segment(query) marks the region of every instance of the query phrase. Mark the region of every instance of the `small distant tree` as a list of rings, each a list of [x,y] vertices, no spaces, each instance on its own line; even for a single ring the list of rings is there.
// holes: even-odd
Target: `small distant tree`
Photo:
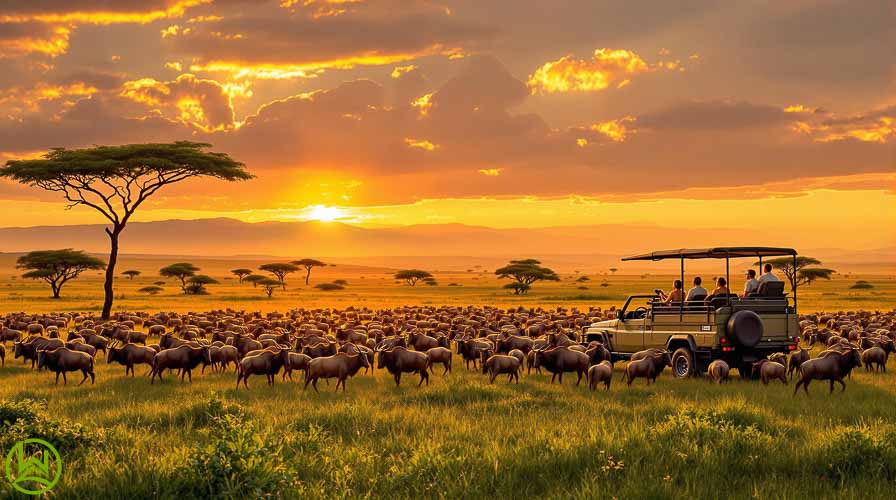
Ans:
[[[162,286],[166,285],[166,282],[162,281],[158,281],[154,282],[154,285],[158,286]]]
[[[257,287],[260,282],[264,280],[272,279],[266,276],[257,274],[251,274],[243,279],[243,281],[252,283],[253,287]]]
[[[338,279],[333,281],[333,284],[344,286],[348,285],[348,282],[344,279]],[[361,276],[361,280],[362,279],[365,277]]]
[[[111,225],[104,229],[110,240],[110,252],[105,275],[102,319],[109,320],[114,298],[113,288],[120,236],[136,210],[163,187],[197,177],[210,177],[228,181],[248,180],[254,177],[246,171],[243,164],[222,153],[207,151],[211,144],[179,141],[171,143],[132,144],[116,146],[98,146],[82,149],[53,148],[40,159],[16,160],[7,161],[5,167],[0,167],[0,176],[25,184],[58,193],[68,201],[69,207],[84,206],[97,210]]]
[[[854,284],[849,288],[854,289],[873,289],[874,287],[872,284],[865,280],[857,280],[855,284]]]
[[[394,274],[394,279],[399,280],[403,280],[410,286],[415,286],[418,281],[428,278],[432,278],[431,272],[415,269],[409,269],[407,270],[400,270]]]
[[[315,285],[315,289],[316,288],[322,291],[334,291],[343,290],[345,286],[335,283],[322,283]]]
[[[21,277],[42,280],[50,285],[54,299],[59,299],[62,286],[67,282],[78,277],[82,273],[87,270],[101,270],[105,268],[105,264],[102,260],[88,255],[84,252],[71,249],[34,251],[18,257],[16,268],[27,270]]]
[[[185,290],[186,294],[197,295],[203,295],[208,294],[207,290],[204,286],[211,284],[218,284],[219,282],[215,279],[206,275],[196,275],[189,278]]]
[[[324,267],[328,264],[318,260],[305,258],[300,260],[294,261],[291,263],[302,268],[306,269],[305,284],[309,285],[311,272],[314,267]]]
[[[252,270],[243,268],[237,268],[239,269],[234,269],[229,272],[237,276],[240,284],[242,283],[245,277],[252,274]]]
[[[618,270],[618,268],[612,267],[608,270],[612,273],[610,274],[615,274]]]
[[[288,263],[271,263],[269,264],[265,264],[259,267],[260,270],[269,272],[275,276],[280,283],[283,290],[286,290],[285,277],[290,274],[299,270],[299,269],[296,265]]]
[[[196,274],[200,269],[192,264],[190,263],[183,262],[169,265],[160,269],[159,274],[164,277],[175,278],[180,280],[182,289],[186,294],[187,288],[187,280],[192,277],[196,276]]]
[[[576,279],[576,282],[586,282],[590,280],[591,279],[587,276],[581,276]]]
[[[253,285],[261,285],[268,298],[272,297],[274,291],[281,286],[281,282],[279,280],[267,277],[261,276],[261,279],[256,281]]]
[[[129,280],[133,280],[135,277],[140,275],[142,271],[134,270],[127,270],[123,272],[120,274],[127,276]]]
[[[809,285],[814,281],[820,279],[830,280],[832,274],[837,272],[831,269],[809,266],[816,266],[821,264],[820,260],[807,256],[796,256],[796,266],[792,257],[784,257],[772,259],[763,262],[763,264],[771,264],[773,268],[778,270],[785,275],[793,290],[802,285]],[[753,264],[758,266],[759,262]]]
[[[138,291],[142,293],[146,293],[150,295],[155,295],[163,291],[163,288],[159,286],[153,286],[147,286],[140,289]]]
[[[506,287],[514,290],[515,294],[524,294],[528,292],[532,284],[539,281],[559,281],[560,279],[556,272],[549,268],[541,266],[541,262],[535,259],[524,259],[522,260],[511,260],[508,265],[496,270],[495,273],[500,279],[509,278],[513,279],[520,285],[525,285],[525,287]]]

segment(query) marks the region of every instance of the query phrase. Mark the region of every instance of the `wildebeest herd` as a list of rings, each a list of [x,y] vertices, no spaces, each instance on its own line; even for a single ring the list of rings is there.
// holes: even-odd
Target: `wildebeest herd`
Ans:
[[[121,313],[105,323],[89,313],[34,314],[14,313],[0,317],[0,357],[5,365],[5,342],[14,341],[14,357],[30,361],[32,369],[47,370],[66,381],[66,372],[82,372],[82,381],[95,380],[94,365],[99,350],[108,362],[125,366],[125,375],[135,376],[136,365],[146,365],[152,384],[167,371],[179,370],[181,379],[191,380],[194,368],[224,373],[233,365],[237,384],[247,388],[250,375],[264,375],[271,385],[279,373],[284,380],[295,371],[304,372],[304,386],[316,389],[319,380],[337,379],[336,390],[362,370],[386,369],[399,386],[403,374],[419,375],[418,386],[427,383],[439,364],[442,375],[450,374],[455,353],[468,369],[481,370],[492,384],[499,375],[506,375],[508,382],[519,382],[520,373],[548,371],[561,385],[564,373],[576,374],[578,386],[585,377],[591,390],[602,384],[609,391],[616,361],[607,348],[598,342],[581,343],[579,332],[591,323],[613,317],[613,309],[566,309],[414,306],[384,310],[360,309],[295,309],[282,314],[219,310],[202,313]],[[845,390],[844,380],[854,368],[864,366],[867,371],[885,371],[889,355],[894,349],[895,313],[861,311],[801,316],[802,341],[810,347],[821,342],[826,348],[814,358],[802,347],[788,357],[780,353],[753,363],[753,374],[765,384],[775,379],[786,383],[797,374],[795,393],[802,386],[807,393],[811,380],[829,381],[831,392],[836,381]],[[632,355],[621,375],[628,385],[640,377],[652,383],[670,362],[670,353],[662,349],[649,349]],[[728,380],[730,369],[724,361],[716,360],[706,370],[707,379],[719,383]]]

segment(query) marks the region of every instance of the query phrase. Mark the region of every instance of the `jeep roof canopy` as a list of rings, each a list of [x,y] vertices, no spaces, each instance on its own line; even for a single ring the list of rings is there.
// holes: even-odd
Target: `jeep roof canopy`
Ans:
[[[665,250],[621,258],[625,261],[645,260],[656,261],[667,259],[705,259],[709,258],[718,259],[752,257],[760,257],[797,255],[796,249],[788,248],[764,247],[718,247],[714,248],[684,249]]]
[[[730,285],[730,258],[746,258],[751,257],[760,259],[758,263],[761,271],[763,257],[782,256],[792,256],[794,269],[797,267],[797,250],[790,248],[766,247],[715,247],[710,248],[687,249],[687,248],[657,251],[622,258],[621,261],[658,261],[668,259],[677,259],[681,261],[680,272],[680,279],[684,284],[684,260],[689,259],[724,259],[726,263],[726,282]],[[792,297],[794,304],[794,313],[796,310],[796,286],[792,283]],[[730,293],[728,299],[728,305],[731,305]],[[683,311],[683,300],[679,307]]]

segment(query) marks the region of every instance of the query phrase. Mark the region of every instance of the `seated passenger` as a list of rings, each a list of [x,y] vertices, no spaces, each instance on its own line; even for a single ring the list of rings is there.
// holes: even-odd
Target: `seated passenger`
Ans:
[[[702,285],[702,278],[698,276],[693,279],[694,287],[689,290],[687,294],[686,301],[690,302],[695,300],[699,297],[705,298],[708,293],[706,289]]]
[[[683,289],[683,284],[681,280],[675,280],[673,283],[673,291],[667,294],[661,290],[659,292],[661,298],[662,304],[667,305],[671,304],[673,302],[681,302],[684,296]]]
[[[714,297],[722,297],[727,296],[730,292],[727,286],[727,282],[725,278],[719,277],[716,281],[717,286],[709,296],[705,300],[708,304]]]
[[[747,297],[759,291],[760,282],[756,278],[756,271],[752,269],[748,269],[746,276],[746,280],[744,288],[743,297]]]
[[[775,282],[773,281],[782,281],[772,272],[773,266],[768,263],[764,265],[764,274],[758,278],[759,284],[767,281]]]

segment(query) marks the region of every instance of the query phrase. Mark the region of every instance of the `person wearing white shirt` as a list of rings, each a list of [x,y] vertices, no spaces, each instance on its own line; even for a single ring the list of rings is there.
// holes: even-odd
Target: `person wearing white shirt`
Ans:
[[[771,272],[773,268],[771,264],[764,264],[764,274],[759,277],[758,280],[759,283],[781,281],[776,275]]]
[[[758,292],[760,283],[756,278],[756,271],[752,269],[748,269],[746,276],[747,280],[744,287],[743,297],[747,297],[751,295],[750,294]]]
[[[702,285],[702,278],[698,276],[693,279],[694,287],[689,290],[687,294],[686,301],[694,301],[696,297],[700,297],[701,295],[704,299],[708,293],[706,289]]]

